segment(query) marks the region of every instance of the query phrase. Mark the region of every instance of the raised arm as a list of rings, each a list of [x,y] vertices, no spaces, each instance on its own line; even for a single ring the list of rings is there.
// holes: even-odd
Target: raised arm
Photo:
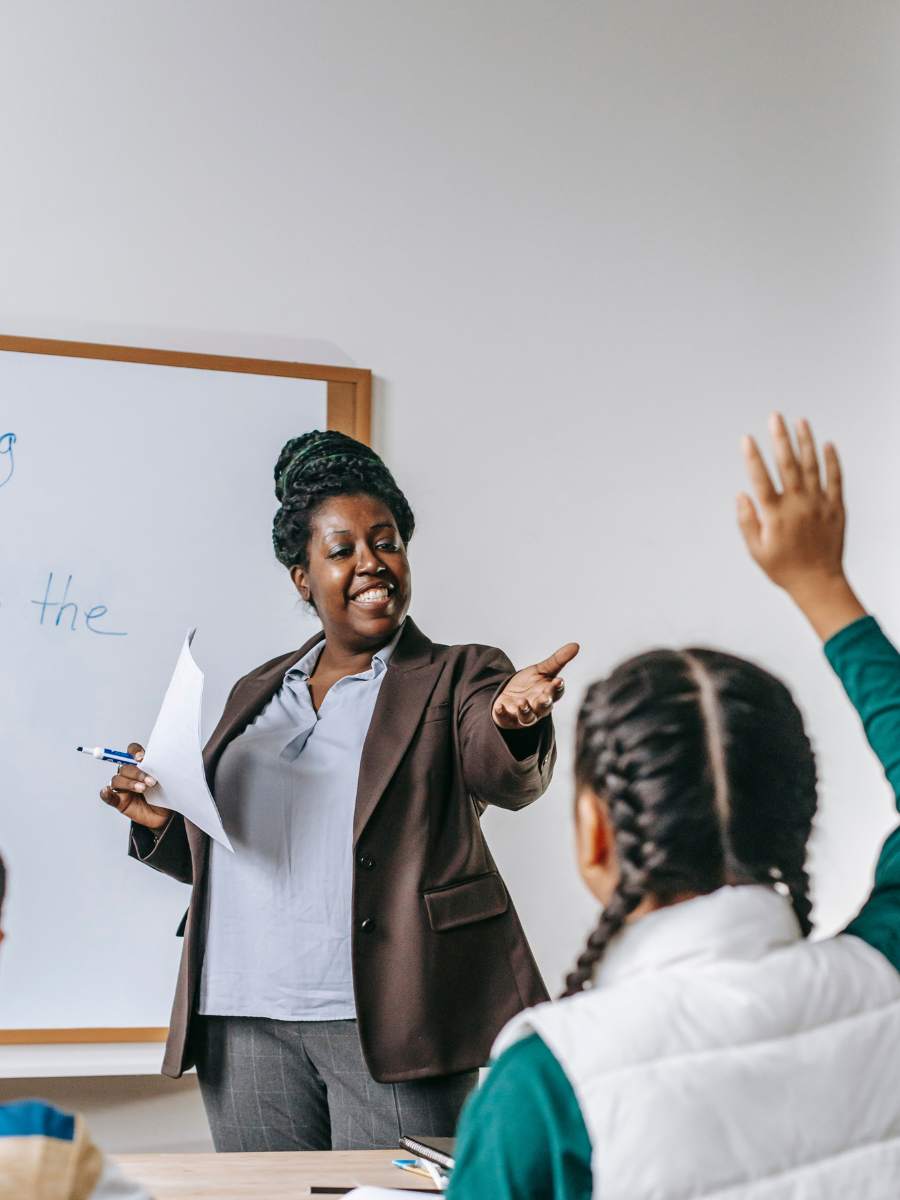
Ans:
[[[834,445],[826,444],[823,449],[826,479],[822,485],[817,454],[808,422],[796,422],[797,453],[780,415],[769,418],[773,448],[782,486],[781,493],[775,488],[755,441],[745,437],[742,448],[759,507],[759,514],[747,494],[738,495],[738,521],[751,554],[774,583],[787,590],[825,643],[825,653],[863,721],[867,739],[882,763],[900,806],[900,655],[856,597],[844,573],[842,562],[845,518],[840,465]]]
[[[834,446],[827,442],[823,448],[825,479],[823,486],[818,458],[808,421],[799,419],[795,424],[798,445],[796,454],[782,416],[773,413],[768,422],[782,490],[776,490],[754,438],[745,436],[741,447],[760,511],[745,492],[737,496],[737,520],[752,557],[773,582],[787,591],[825,643],[847,625],[867,615],[847,580],[842,562],[845,522],[840,463]]]
[[[752,556],[772,580],[787,591],[825,643],[825,653],[861,718],[870,744],[881,762],[900,808],[900,655],[856,597],[844,573],[842,560],[845,518],[839,461],[833,445],[824,446],[825,482],[823,486],[811,431],[806,421],[796,422],[797,448],[796,454],[782,418],[775,414],[769,424],[782,490],[776,490],[754,439],[745,437],[742,448],[760,511],[745,493],[737,497],[739,525]],[[877,865],[873,892],[847,931],[874,945],[900,970],[900,829],[886,839]]]

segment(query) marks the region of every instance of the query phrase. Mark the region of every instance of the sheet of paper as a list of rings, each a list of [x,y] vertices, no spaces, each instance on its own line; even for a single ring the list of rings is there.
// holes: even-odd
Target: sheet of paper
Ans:
[[[223,827],[215,802],[206,782],[202,756],[201,731],[201,710],[204,676],[192,658],[190,647],[195,630],[190,630],[187,635],[141,763],[141,769],[156,778],[158,784],[147,793],[149,803],[176,810],[210,836],[229,849],[233,849]]]

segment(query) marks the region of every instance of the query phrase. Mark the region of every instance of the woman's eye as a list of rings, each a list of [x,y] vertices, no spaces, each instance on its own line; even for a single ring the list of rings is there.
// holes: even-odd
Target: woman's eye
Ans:
[[[394,541],[379,542],[376,548],[387,551],[396,551],[397,547]]]
[[[346,546],[337,546],[332,549],[328,556],[330,559],[334,559],[342,557],[345,557],[352,552],[352,547]]]

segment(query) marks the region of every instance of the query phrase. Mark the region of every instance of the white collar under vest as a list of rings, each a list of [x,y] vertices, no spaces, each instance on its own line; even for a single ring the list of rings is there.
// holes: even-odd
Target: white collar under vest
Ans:
[[[789,898],[764,885],[724,886],[714,892],[657,910],[628,925],[611,943],[597,971],[594,987],[606,987],[658,969],[689,963],[695,965],[722,960],[756,960],[777,949],[797,942],[801,937],[801,931]]]

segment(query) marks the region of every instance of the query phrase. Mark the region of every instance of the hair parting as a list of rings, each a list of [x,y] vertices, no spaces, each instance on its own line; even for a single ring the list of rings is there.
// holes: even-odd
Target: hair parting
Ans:
[[[762,668],[732,655],[699,647],[684,651],[658,650],[628,660],[587,690],[579,715],[576,737],[576,778],[579,791],[588,788],[607,805],[615,839],[621,879],[566,983],[563,996],[571,996],[590,986],[597,966],[610,943],[648,894],[662,907],[679,896],[708,894],[725,885],[764,884],[788,891],[803,937],[811,931],[806,845],[816,807],[816,773],[813,753],[799,712],[786,686]]]
[[[716,692],[708,671],[697,657],[686,649],[682,654],[697,685],[697,696],[703,720],[706,746],[713,785],[713,796],[719,824],[726,883],[748,882],[736,858],[731,840],[731,815],[730,788],[724,744],[724,733],[719,703]]]

